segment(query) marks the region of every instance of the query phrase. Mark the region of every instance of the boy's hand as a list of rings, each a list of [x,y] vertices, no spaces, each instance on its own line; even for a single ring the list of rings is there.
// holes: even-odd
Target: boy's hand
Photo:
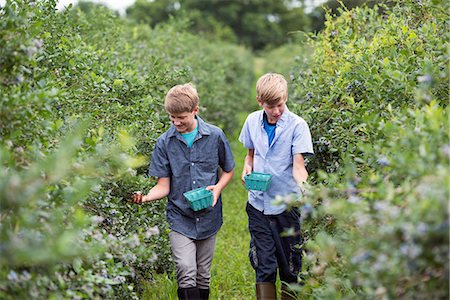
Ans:
[[[245,165],[241,176],[241,181],[244,186],[245,186],[245,181],[244,177],[252,172],[252,168],[251,166]]]
[[[140,204],[144,202],[146,202],[145,199],[145,194],[144,196],[141,192],[137,192],[132,195],[131,202],[135,203]]]
[[[211,186],[207,186],[206,189],[212,191],[213,195],[213,201],[212,206],[213,208],[216,204],[220,195],[220,191],[216,187],[216,185],[209,185]]]

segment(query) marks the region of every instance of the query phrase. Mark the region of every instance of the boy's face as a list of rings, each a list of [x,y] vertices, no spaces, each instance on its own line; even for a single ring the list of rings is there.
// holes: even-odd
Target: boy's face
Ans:
[[[171,122],[175,126],[177,131],[181,133],[187,133],[191,132],[195,129],[197,124],[196,121],[195,116],[197,115],[198,111],[198,107],[197,107],[191,112],[185,112],[176,114],[170,113],[169,112],[169,117]]]
[[[258,100],[259,105],[263,108],[266,113],[269,123],[276,123],[281,117],[285,110],[285,108],[286,100],[282,100],[277,103],[273,105],[269,105],[265,102],[261,102]]]

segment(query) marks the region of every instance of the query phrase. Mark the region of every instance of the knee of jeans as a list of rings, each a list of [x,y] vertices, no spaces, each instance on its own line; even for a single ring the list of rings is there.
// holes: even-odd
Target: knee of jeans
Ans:
[[[256,272],[257,282],[274,282],[276,281],[277,271],[277,264],[276,260],[269,259],[265,259],[265,260],[257,262],[258,263],[254,268]]]
[[[269,269],[262,268],[260,268],[256,270],[256,281],[259,282],[276,282],[277,272],[278,271]]]
[[[177,276],[180,287],[186,288],[189,287],[193,287],[197,286],[196,282],[197,272],[196,266],[186,263],[181,262],[177,264]]]

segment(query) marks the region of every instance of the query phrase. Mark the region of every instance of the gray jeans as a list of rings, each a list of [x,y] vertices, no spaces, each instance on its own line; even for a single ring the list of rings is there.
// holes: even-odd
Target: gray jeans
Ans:
[[[204,240],[193,240],[175,231],[170,231],[169,236],[176,266],[177,279],[179,288],[183,288],[198,287],[202,289],[208,289],[210,281],[210,272],[215,246],[216,234]]]

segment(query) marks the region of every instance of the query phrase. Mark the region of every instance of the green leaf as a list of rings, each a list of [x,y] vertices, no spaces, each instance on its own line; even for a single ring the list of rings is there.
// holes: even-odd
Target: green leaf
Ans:
[[[83,263],[81,259],[79,258],[75,258],[72,265],[74,270],[77,274],[82,273],[80,272],[84,269],[82,269],[82,263]]]

